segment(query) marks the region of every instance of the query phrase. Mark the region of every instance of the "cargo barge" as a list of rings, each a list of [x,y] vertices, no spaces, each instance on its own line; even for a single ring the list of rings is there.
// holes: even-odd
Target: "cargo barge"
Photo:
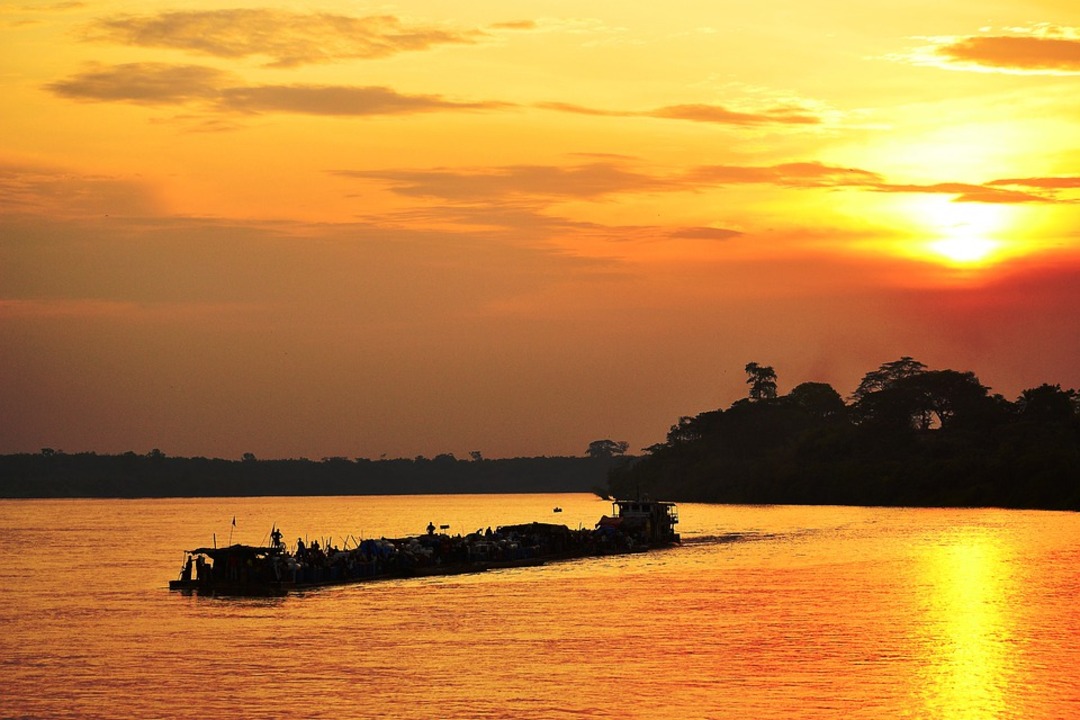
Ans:
[[[572,529],[564,525],[537,522],[499,527],[462,536],[439,533],[431,523],[426,534],[394,539],[363,540],[351,548],[321,547],[317,541],[307,545],[300,539],[292,549],[285,546],[280,529],[272,528],[269,546],[231,545],[224,547],[202,547],[187,551],[178,579],[169,582],[169,589],[204,595],[241,596],[270,596],[308,589],[386,579],[484,572],[492,569],[535,566],[551,561],[639,552],[679,544],[678,513],[675,503],[644,500],[613,500],[613,515],[602,517],[593,529]]]

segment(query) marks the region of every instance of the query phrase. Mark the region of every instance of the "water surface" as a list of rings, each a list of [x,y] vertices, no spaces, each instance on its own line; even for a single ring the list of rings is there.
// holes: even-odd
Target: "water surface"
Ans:
[[[276,599],[214,599],[168,592],[187,549],[214,542],[265,543],[272,523],[282,527],[290,544],[299,536],[342,544],[362,538],[422,533],[428,522],[450,525],[450,533],[536,520],[591,527],[610,504],[585,495],[0,501],[5,552],[0,557],[0,718],[611,718],[834,718],[1049,719],[1080,717],[1080,514],[998,510],[681,506],[683,547],[642,555],[592,559],[464,576],[389,581],[318,590]]]

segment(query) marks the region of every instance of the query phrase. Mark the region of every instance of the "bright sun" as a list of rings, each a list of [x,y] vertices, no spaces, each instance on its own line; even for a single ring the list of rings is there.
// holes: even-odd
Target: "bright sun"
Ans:
[[[1011,222],[1009,206],[997,204],[956,202],[946,197],[920,198],[917,214],[930,239],[923,245],[919,254],[930,259],[952,265],[969,267],[991,264],[1001,259],[1004,243],[997,239]]]
[[[982,237],[966,236],[953,236],[931,242],[927,247],[934,253],[956,264],[978,264],[987,260],[1000,247],[1000,243]]]

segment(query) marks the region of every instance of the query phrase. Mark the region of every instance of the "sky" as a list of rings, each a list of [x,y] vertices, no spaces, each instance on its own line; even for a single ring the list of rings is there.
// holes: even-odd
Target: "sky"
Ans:
[[[866,372],[907,354],[935,369],[969,370],[1007,399],[1045,382],[1080,387],[1080,17],[1074,0],[798,1],[618,3],[595,0],[415,2],[16,2],[0,2],[0,452],[162,452],[179,456],[284,458],[581,455],[595,439],[626,440],[633,451],[660,441],[679,417],[728,406],[748,393],[743,368],[750,361],[775,367],[781,394],[805,381],[829,382],[846,398]]]

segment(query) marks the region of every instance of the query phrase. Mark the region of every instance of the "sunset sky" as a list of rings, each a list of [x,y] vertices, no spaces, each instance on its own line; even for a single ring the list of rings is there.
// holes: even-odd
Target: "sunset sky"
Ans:
[[[633,450],[660,441],[678,417],[726,406],[746,394],[744,366],[750,360],[775,367],[781,394],[804,381],[828,382],[847,397],[866,371],[907,354],[936,369],[970,370],[1007,399],[1043,382],[1080,387],[1080,13],[1076,0],[911,0],[903,3],[785,0],[758,2],[278,2],[16,2],[0,5],[0,452],[145,452],[214,457],[392,457],[480,451],[487,457],[582,454],[592,439],[628,440]]]

